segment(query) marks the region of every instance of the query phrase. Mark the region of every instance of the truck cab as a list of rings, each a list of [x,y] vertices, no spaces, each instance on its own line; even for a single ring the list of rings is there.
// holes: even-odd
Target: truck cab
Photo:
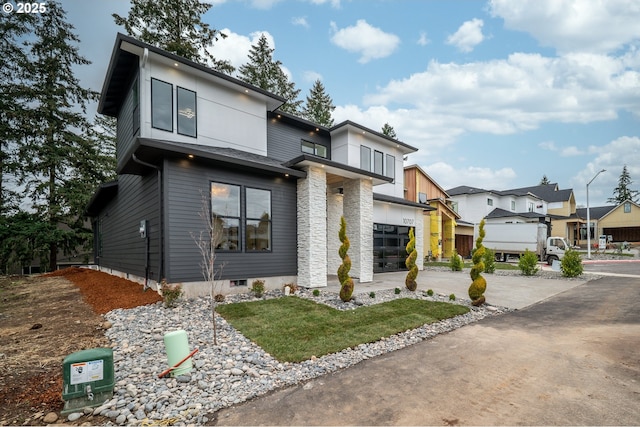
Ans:
[[[546,261],[549,265],[553,264],[553,260],[561,260],[564,256],[565,252],[569,247],[564,238],[560,237],[548,237],[546,243],[541,261]]]

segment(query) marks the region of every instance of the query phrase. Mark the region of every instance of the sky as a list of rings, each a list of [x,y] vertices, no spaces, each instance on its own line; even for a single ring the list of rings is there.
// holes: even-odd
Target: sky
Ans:
[[[213,0],[203,20],[227,35],[210,49],[218,59],[227,59],[237,67],[247,62],[247,53],[263,33],[287,72],[305,100],[314,81],[319,78],[336,106],[333,115],[336,124],[348,119],[379,131],[385,123],[392,125],[399,140],[420,149],[409,156],[404,165],[418,164],[445,190],[461,185],[500,190],[537,185],[544,175],[562,189],[572,188],[578,205],[586,206],[586,185],[601,169],[606,169],[589,186],[590,207],[607,205],[625,164],[633,182],[631,189],[640,190],[640,3],[636,0]],[[113,22],[112,13],[127,15],[131,2],[124,0],[61,0],[68,18],[80,39],[79,50],[93,64],[77,67],[76,75],[84,86],[100,91],[117,32],[125,32]]]

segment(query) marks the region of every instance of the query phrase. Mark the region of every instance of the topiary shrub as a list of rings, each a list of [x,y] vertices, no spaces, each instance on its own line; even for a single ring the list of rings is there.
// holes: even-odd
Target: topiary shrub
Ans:
[[[485,267],[484,272],[491,274],[495,272],[496,265],[495,267],[495,252],[489,248],[485,248],[485,252],[483,258],[484,265]]]
[[[520,269],[522,274],[526,276],[531,276],[536,274],[539,269],[537,263],[538,265],[538,257],[536,253],[526,249],[525,253],[520,257],[518,264],[519,269]]]
[[[314,297],[316,297],[320,296],[320,290],[316,289],[314,289],[312,293]]]
[[[563,277],[577,277],[583,273],[583,269],[582,260],[578,252],[572,249],[568,249],[565,253],[563,258],[561,262],[561,269]]]
[[[346,222],[343,216],[341,218],[341,223],[339,233],[339,238],[342,243],[339,249],[339,255],[342,260],[342,264],[338,268],[337,273],[341,286],[339,295],[341,300],[345,302],[349,301],[351,299],[354,287],[353,279],[348,275],[351,268],[351,260],[347,253],[350,246],[350,242],[346,234]]]
[[[477,240],[476,238],[475,250],[472,257],[473,265],[471,269],[470,275],[472,282],[469,288],[468,293],[473,305],[478,306],[484,303],[485,301],[484,293],[486,289],[486,281],[481,274],[484,270],[485,266],[483,261],[485,252],[485,248],[482,244],[485,234],[484,228],[485,220],[483,219],[479,225],[479,232]]]
[[[454,250],[451,256],[450,260],[449,265],[452,271],[462,271],[464,265],[462,260],[456,250]]]
[[[417,252],[415,248],[415,237],[414,233],[413,228],[409,228],[409,241],[406,246],[406,251],[408,255],[405,261],[405,264],[409,271],[406,276],[405,283],[406,287],[411,291],[415,291],[417,287],[416,279],[418,274],[418,267],[416,266]]]
[[[432,296],[434,295],[434,291],[432,289],[428,289],[426,293],[427,293],[428,296]]]

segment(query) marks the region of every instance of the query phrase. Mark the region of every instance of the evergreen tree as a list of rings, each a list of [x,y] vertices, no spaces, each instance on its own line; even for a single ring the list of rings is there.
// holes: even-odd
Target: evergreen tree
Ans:
[[[230,62],[216,59],[207,49],[220,38],[225,38],[226,35],[204,23],[201,18],[212,7],[211,3],[199,0],[132,0],[132,6],[127,17],[122,17],[117,14],[112,14],[116,24],[124,27],[128,35],[193,61],[202,63],[229,75],[236,70]]]
[[[638,202],[640,191],[630,189],[631,184],[633,183],[632,181],[626,165],[624,165],[623,169],[618,181],[618,185],[613,191],[613,197],[607,199],[607,203],[614,203],[617,205],[624,202],[626,200],[630,200],[634,202]]]
[[[387,136],[394,139],[397,139],[397,136],[395,131],[393,127],[387,123],[385,123],[382,128],[382,133]]]
[[[19,178],[32,202],[32,211],[40,223],[35,226],[38,230],[38,247],[33,250],[39,252],[42,247],[46,247],[49,261],[49,269],[56,269],[58,248],[70,253],[87,237],[86,228],[81,225],[83,212],[91,192],[86,190],[88,184],[96,185],[96,171],[90,163],[97,149],[84,137],[90,128],[85,116],[87,103],[97,99],[97,93],[81,87],[73,72],[73,66],[90,64],[78,52],[79,39],[73,32],[73,26],[66,22],[66,14],[59,2],[47,2],[47,13],[40,14],[33,33],[34,39],[30,52],[33,66],[31,77],[32,93],[28,100],[27,117],[29,132],[18,146],[20,161]]]
[[[542,178],[540,182],[540,185],[546,185],[550,184],[550,182],[545,173]]]
[[[31,93],[31,86],[27,79],[31,72],[31,64],[24,46],[20,42],[20,38],[32,32],[36,17],[32,14],[24,14],[13,13],[5,14],[0,22],[0,57],[3,61],[0,67],[0,217],[14,213],[18,206],[18,196],[15,185],[14,175],[19,166],[19,160],[17,156],[16,144],[24,138],[27,127],[23,121],[26,116],[27,101]]]
[[[282,63],[273,59],[273,53],[275,49],[270,48],[266,37],[263,33],[256,44],[251,46],[249,54],[249,62],[239,67],[238,71],[240,79],[246,82],[287,99],[286,103],[280,107],[280,110],[296,115],[300,115],[300,107],[303,101],[296,99],[301,91],[295,88],[295,84],[290,81],[282,69]]]
[[[320,80],[316,80],[306,99],[306,104],[302,112],[304,118],[322,126],[329,127],[333,126],[334,121],[331,115],[335,107],[331,98],[325,91],[325,88]]]

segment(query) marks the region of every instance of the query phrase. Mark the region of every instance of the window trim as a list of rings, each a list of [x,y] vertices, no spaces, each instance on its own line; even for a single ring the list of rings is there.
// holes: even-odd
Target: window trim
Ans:
[[[392,182],[395,182],[395,156],[394,156],[390,154],[385,154],[384,176],[394,179],[393,180]],[[392,172],[390,175],[389,171],[389,164],[391,164]],[[391,163],[389,163],[389,159],[391,159]]]
[[[487,205],[489,206],[493,206],[493,199],[491,198],[487,198]]]
[[[384,174],[384,153],[380,151],[374,149],[373,172],[377,174],[382,175]],[[377,167],[377,160],[376,158],[379,153],[380,157],[380,161],[381,159],[380,166],[380,172],[378,172]]]
[[[197,110],[197,92],[180,86],[176,86],[176,130],[178,134],[190,137],[197,138],[198,133]],[[194,100],[194,116],[193,118],[195,123],[194,136],[187,133],[180,132],[180,117],[181,117],[179,109],[180,101],[180,92],[181,90],[185,92],[189,92],[193,94]]]
[[[623,208],[623,212],[626,213],[631,213],[631,202],[625,202]]]
[[[237,249],[230,249],[214,248],[215,252],[235,253],[239,253],[243,251],[242,242],[243,242],[242,221],[242,212],[243,214],[242,205],[242,187],[241,185],[220,181],[209,181],[209,203],[211,220],[214,221],[215,218],[221,218],[222,220],[229,219],[233,219],[238,221],[238,242]],[[215,184],[219,184],[229,186],[237,187],[239,191],[238,210],[238,216],[226,215],[214,215],[213,208],[213,201],[212,186]]]
[[[360,145],[360,168],[366,171],[371,172],[372,168],[372,159],[371,148],[367,146],[363,145]],[[363,149],[367,151],[368,156],[368,161],[365,166],[364,164],[363,166]]]
[[[174,93],[173,88],[173,84],[156,78],[151,78],[151,124],[152,128],[157,129],[168,132],[173,132],[174,119],[173,115]],[[154,81],[168,85],[170,88],[171,99],[171,103],[169,111],[171,112],[171,122],[170,129],[165,128],[154,125]]]
[[[245,234],[244,241],[245,245],[243,249],[245,253],[269,253],[273,251],[273,220],[272,209],[273,199],[271,190],[252,186],[245,186],[244,189],[244,236]],[[247,196],[247,190],[257,190],[267,192],[269,197],[269,217],[268,221],[269,227],[269,245],[268,249],[249,249],[247,243],[248,234],[247,231],[247,226],[249,221],[262,221],[262,218],[257,218],[249,217],[247,211],[247,207],[249,203]]]
[[[308,154],[327,159],[329,158],[328,154],[329,152],[328,147],[322,144],[312,141],[305,139],[301,139],[301,152],[305,154]],[[310,148],[312,148],[313,152],[308,152],[303,150],[302,147],[306,144],[310,145],[309,149]],[[326,155],[324,156],[318,154],[318,147],[320,147],[324,148]]]

